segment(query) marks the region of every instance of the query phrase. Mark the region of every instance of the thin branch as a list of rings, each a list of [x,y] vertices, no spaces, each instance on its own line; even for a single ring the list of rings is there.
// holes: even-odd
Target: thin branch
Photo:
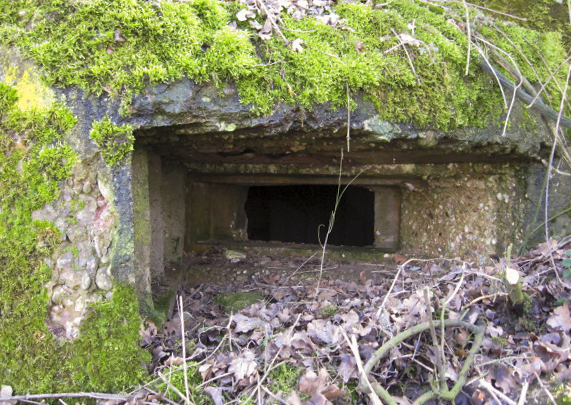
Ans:
[[[23,401],[37,399],[47,399],[54,398],[52,399],[65,398],[88,398],[102,400],[108,400],[122,402],[126,401],[130,398],[127,395],[115,394],[91,393],[79,392],[77,393],[68,393],[46,394],[30,394],[18,396],[12,396],[6,399],[20,401]]]
[[[190,391],[188,383],[188,374],[186,356],[186,348],[184,322],[184,311],[183,300],[182,296],[179,296],[178,304],[179,306],[179,316],[181,328],[182,340],[182,348],[183,366],[184,384],[185,382],[186,404],[190,403]]]
[[[469,71],[471,52],[471,45],[472,43],[471,38],[471,34],[470,17],[469,8],[465,0],[463,0],[464,8],[465,6],[466,18],[466,25],[467,35],[468,45],[467,54],[466,65],[465,76],[469,75]]]
[[[534,374],[539,384],[548,397],[552,403],[553,405],[557,405],[557,404],[552,394],[551,393],[543,383],[541,380],[539,375],[534,370]]]
[[[421,82],[416,72],[416,70],[413,63],[409,53],[407,49],[405,41],[404,42],[392,27],[391,30],[393,33],[397,38],[401,44],[407,56],[410,65],[419,85],[421,85]]]
[[[558,143],[557,139],[560,135],[560,125],[563,107],[564,105],[571,76],[571,65],[569,65],[564,91],[562,94],[560,109],[554,132],[554,140],[549,162],[545,193],[545,234],[546,242],[550,241],[549,240],[549,195],[550,181],[556,147]],[[562,283],[562,282],[554,262],[552,251],[550,249],[550,261],[559,282]]]
[[[496,80],[500,88],[502,95],[504,103],[504,108],[508,107],[507,103],[507,99],[503,87],[502,82],[500,79],[499,74],[489,61],[484,52],[477,44],[474,44],[477,50],[480,54],[483,59],[484,63],[481,64],[485,71],[492,74]]]
[[[521,389],[521,393],[517,405],[525,405],[526,401],[526,399],[527,391],[529,387],[529,383],[526,379],[523,384]]]
[[[350,152],[350,104],[350,100],[349,85],[347,80],[346,82],[347,102],[347,133],[346,137],[347,143],[347,151]]]
[[[368,394],[371,401],[374,405],[383,405],[379,397],[373,388],[368,378],[368,375],[365,373],[362,360],[359,353],[358,346],[355,335],[352,336],[350,341],[344,329],[339,325],[339,329],[350,348],[353,354],[360,376],[360,381],[364,380],[366,382],[368,390],[369,390]],[[384,400],[391,405],[396,404],[393,398],[389,395],[388,397],[383,397]]]
[[[393,279],[392,283],[383,300],[376,314],[376,318],[379,319],[385,307],[386,302],[392,291],[396,282],[399,277],[401,272],[404,268],[404,265],[398,265],[398,270],[394,278]]]
[[[510,14],[496,10],[479,5],[462,1],[456,0],[440,0],[440,2],[445,3],[458,3],[462,4],[464,3],[469,5],[470,7],[482,9],[494,13],[512,18],[522,21],[527,21],[527,18],[520,17],[512,14]]]

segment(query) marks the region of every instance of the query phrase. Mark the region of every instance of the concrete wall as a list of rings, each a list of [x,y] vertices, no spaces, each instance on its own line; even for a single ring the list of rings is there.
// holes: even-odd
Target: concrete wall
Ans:
[[[183,244],[185,232],[186,182],[186,170],[183,166],[165,162],[158,154],[150,152],[145,149],[136,149],[133,154],[132,163],[133,210],[135,218],[134,222],[135,232],[135,253],[134,257],[135,265],[141,273],[148,274],[149,282],[164,279],[164,268],[167,263],[180,261],[183,251]]]

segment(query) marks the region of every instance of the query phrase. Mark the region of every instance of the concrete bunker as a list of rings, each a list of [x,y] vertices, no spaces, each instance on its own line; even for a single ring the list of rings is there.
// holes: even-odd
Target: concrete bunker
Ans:
[[[204,153],[188,145],[154,143],[161,138],[138,134],[132,161],[133,208],[135,227],[135,262],[140,269],[148,268],[151,279],[161,278],[166,264],[180,261],[184,252],[201,251],[210,246],[243,247],[263,245],[316,248],[324,240],[330,216],[339,197],[334,226],[328,240],[328,245],[338,249],[348,248],[384,252],[395,252],[399,247],[401,191],[406,179],[377,176],[338,176],[338,167],[319,164],[320,156],[303,156],[296,159],[305,161],[305,166],[294,163],[280,164],[268,163],[266,154],[248,152],[248,164],[236,164],[236,156],[225,156],[219,152]],[[294,168],[299,172],[289,174]]]
[[[199,252],[214,246],[230,249],[268,247],[316,249],[323,240],[338,190],[348,186],[340,202],[328,245],[334,250],[362,252],[369,258],[397,252],[422,257],[469,255],[484,263],[490,253],[503,252],[507,245],[523,237],[527,212],[528,164],[516,155],[493,156],[448,149],[447,134],[385,124],[382,136],[366,128],[352,133],[350,153],[340,151],[346,140],[343,131],[285,131],[279,134],[263,129],[208,128],[185,125],[135,130],[135,148],[132,158],[132,189],[135,245],[134,262],[139,274],[148,274],[151,281],[163,278],[166,263],[180,262],[185,252]],[[403,140],[386,142],[393,132]],[[442,144],[440,149],[426,148],[427,138],[431,145]]]

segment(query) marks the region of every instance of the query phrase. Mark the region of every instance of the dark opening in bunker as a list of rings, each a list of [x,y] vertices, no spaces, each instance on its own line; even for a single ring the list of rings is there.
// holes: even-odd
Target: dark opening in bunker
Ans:
[[[290,186],[253,186],[249,188],[245,207],[248,239],[254,241],[272,241],[315,244],[324,242],[329,223],[338,195],[338,187],[334,185],[292,185]],[[344,193],[340,197],[336,212],[333,228],[328,239],[328,244],[350,246],[372,246],[374,242],[375,201],[373,192],[364,187],[350,186],[339,190]]]

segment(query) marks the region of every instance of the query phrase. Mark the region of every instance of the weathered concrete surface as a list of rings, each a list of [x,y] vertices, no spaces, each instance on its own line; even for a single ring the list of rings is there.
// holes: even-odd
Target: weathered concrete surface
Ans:
[[[434,256],[476,255],[482,261],[490,253],[502,254],[508,244],[521,242],[539,223],[534,218],[534,207],[540,203],[541,186],[545,170],[537,160],[548,156],[551,142],[548,129],[541,118],[531,111],[531,120],[520,105],[516,105],[508,132],[503,137],[501,122],[493,122],[485,129],[466,128],[447,133],[408,124],[381,121],[372,104],[357,97],[357,109],[351,112],[350,153],[347,149],[347,110],[323,104],[308,110],[288,105],[278,105],[273,114],[263,117],[252,114],[250,106],[241,104],[234,86],[230,84],[221,90],[211,85],[198,85],[189,80],[150,87],[135,97],[128,114],[120,115],[120,102],[105,96],[95,97],[73,88],[52,90],[39,85],[37,71],[15,52],[2,50],[4,61],[0,69],[0,79],[31,95],[20,100],[28,106],[60,100],[73,110],[78,122],[68,142],[81,157],[73,181],[61,185],[62,195],[57,202],[37,212],[34,218],[52,220],[66,237],[51,263],[54,276],[49,288],[52,300],[51,317],[55,329],[62,327],[67,337],[72,336],[89,300],[102,299],[116,279],[137,285],[143,312],[151,312],[151,282],[162,277],[165,262],[178,260],[182,254],[182,240],[194,231],[184,228],[185,216],[206,219],[212,212],[196,213],[187,194],[200,184],[185,188],[188,174],[246,174],[337,177],[339,171],[340,151],[344,148],[344,172],[348,179],[365,169],[362,177],[368,181],[398,181],[401,192],[399,249],[411,254]],[[94,123],[108,114],[116,124],[130,124],[136,127],[136,151],[119,166],[106,167],[89,135]],[[557,177],[550,186],[550,212],[554,215],[568,208],[571,183],[567,178]],[[568,213],[557,217],[551,227],[554,238],[569,232],[571,221]],[[245,221],[235,211],[223,214],[231,221]],[[247,239],[236,231],[227,233],[229,238]],[[70,203],[81,201],[82,208],[71,210]]]

